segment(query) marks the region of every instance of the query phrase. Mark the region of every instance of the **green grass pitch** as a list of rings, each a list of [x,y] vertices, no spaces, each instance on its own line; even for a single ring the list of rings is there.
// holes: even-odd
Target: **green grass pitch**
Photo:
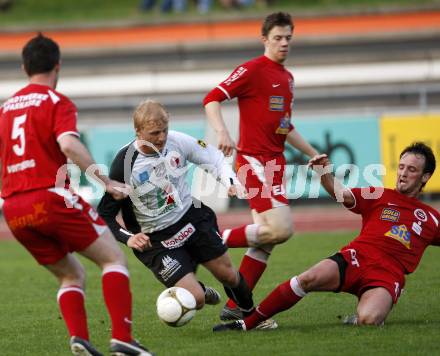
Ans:
[[[294,308],[276,316],[279,327],[276,331],[212,334],[211,327],[218,322],[218,314],[221,306],[208,306],[201,310],[189,324],[181,328],[171,328],[161,323],[155,313],[155,299],[163,288],[126,248],[129,259],[134,306],[134,332],[136,337],[159,355],[329,355],[420,355],[439,354],[438,337],[440,322],[439,288],[440,284],[440,250],[432,247],[427,250],[418,271],[408,278],[405,292],[383,327],[368,327],[358,328],[341,325],[338,316],[353,313],[357,299],[349,294],[317,293],[308,296]],[[56,303],[57,283],[42,267],[38,266],[23,248],[14,241],[1,241],[0,246],[0,348],[2,355],[69,355],[67,333]],[[354,233],[301,234],[274,250],[269,266],[254,295],[257,302],[281,282],[299,273],[312,264],[334,252],[353,237]],[[92,342],[105,353],[108,349],[109,321],[102,301],[98,269],[86,261],[88,276],[86,301]],[[199,273],[200,279],[220,290],[220,285],[201,267]],[[230,250],[237,265],[244,250]]]

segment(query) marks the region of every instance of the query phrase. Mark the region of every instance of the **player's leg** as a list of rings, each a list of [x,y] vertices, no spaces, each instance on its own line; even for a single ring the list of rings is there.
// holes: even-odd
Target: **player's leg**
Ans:
[[[131,331],[132,315],[132,300],[126,258],[110,231],[107,228],[93,243],[79,253],[96,263],[102,269],[102,286],[104,299],[112,322],[112,338],[127,342],[132,341]]]
[[[242,275],[236,271],[232,264],[229,254],[226,251],[223,255],[203,263],[203,264],[224,286],[226,294],[235,301],[235,303],[239,305],[240,309],[245,312],[249,312],[253,307],[252,293]]]
[[[390,294],[388,290],[382,287],[378,287],[372,288],[364,292],[360,298],[357,308],[357,325],[382,325],[392,308],[393,304],[393,298]]]
[[[102,286],[105,303],[112,323],[112,338],[110,342],[110,351],[111,355],[152,355],[148,349],[133,339],[131,331],[132,319],[132,297],[130,287],[129,275],[126,258],[110,231],[106,228],[97,239],[93,243],[83,250],[79,252],[84,256],[96,263],[102,270]]]
[[[93,355],[100,355],[88,342],[89,337],[86,312],[84,302],[84,288],[85,272],[82,266],[76,258],[68,252],[67,245],[62,241],[57,240],[52,232],[53,227],[60,228],[53,219],[54,215],[51,210],[52,205],[48,200],[48,192],[43,189],[17,195],[6,200],[3,207],[5,217],[15,237],[33,256],[38,263],[46,268],[58,279],[60,286],[57,296],[59,307],[71,338],[71,348],[74,354],[85,350]],[[31,218],[22,219],[26,216]]]
[[[180,279],[175,283],[175,286],[187,289],[195,297],[196,301],[196,308],[199,309],[203,308],[205,301],[205,292],[201,285],[198,281],[195,274],[191,272],[187,274]]]
[[[102,356],[100,352],[95,349],[89,341],[89,337],[87,323],[87,318],[84,300],[85,295],[84,290],[85,272],[82,266],[75,256],[68,254],[64,258],[53,264],[44,266],[59,280],[60,288],[57,295],[57,299],[61,313],[68,329],[70,337],[70,345],[72,353],[79,356],[81,355]]]
[[[67,254],[64,258],[55,263],[44,266],[58,279],[60,286],[57,296],[57,300],[64,320],[71,337],[78,337],[85,340],[89,340],[86,311],[84,301],[85,294],[84,291],[85,273],[84,269],[76,257],[71,254]]]
[[[69,251],[76,251],[96,263],[102,270],[102,285],[104,298],[112,324],[112,338],[127,342],[132,342],[131,329],[131,296],[126,258],[110,231],[98,214],[91,206],[80,197],[67,190],[66,189],[49,189],[47,198],[51,207],[51,215],[53,222],[51,233],[55,238],[69,247]]]
[[[276,314],[286,310],[292,307],[302,299],[308,292],[315,291],[332,291],[337,290],[340,284],[340,271],[337,263],[333,260],[329,259],[325,259],[301,274],[292,278],[277,286],[256,308],[254,312],[243,320],[228,324],[223,324],[215,326],[213,331],[234,330],[249,330],[255,328],[258,324]]]
[[[273,245],[282,243],[289,239],[293,233],[291,214],[290,207],[284,205],[258,213],[255,209],[252,209],[252,216],[255,224],[245,225],[231,229],[224,230],[222,234],[222,238],[225,244],[229,247],[257,247],[269,244]]]
[[[276,244],[281,243],[289,239],[293,232],[290,211],[284,185],[284,175],[285,159],[282,154],[274,158],[255,157],[239,154],[237,156],[237,174],[240,181],[246,188],[249,194],[248,198],[248,202],[253,212],[254,224],[239,227],[232,229],[226,230],[222,233],[222,237],[225,243],[228,247],[257,247],[267,244]]]
[[[254,221],[258,221],[260,223],[260,227],[257,239],[258,241],[258,246],[270,244],[273,245],[282,243],[288,240],[293,235],[293,227],[291,211],[289,206],[284,205],[277,207],[258,213],[253,210],[253,215]]]
[[[291,236],[293,232],[290,207],[286,206],[282,206],[259,213],[255,210],[252,210],[252,215],[255,223],[254,226],[258,226],[257,232],[255,236],[255,247],[250,247],[246,252],[241,262],[239,269],[246,281],[252,291],[267,267],[267,263],[274,245],[274,244],[283,242]],[[224,313],[225,315],[232,312],[236,305],[232,300],[228,300]]]

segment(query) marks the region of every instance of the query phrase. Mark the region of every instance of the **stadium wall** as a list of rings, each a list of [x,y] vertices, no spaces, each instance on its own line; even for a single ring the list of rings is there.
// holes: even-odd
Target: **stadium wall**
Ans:
[[[294,125],[308,141],[321,152],[327,152],[333,162],[336,175],[350,187],[382,184],[387,187],[393,187],[397,165],[398,154],[404,146],[416,140],[425,141],[433,147],[436,157],[440,157],[440,112],[430,114],[367,116],[362,114],[356,115],[323,116],[309,117],[295,120]],[[318,176],[307,169],[307,158],[289,146],[286,146],[286,158],[288,165],[286,169],[287,194],[290,199],[321,198],[328,196],[320,186]],[[85,141],[96,161],[109,167],[114,156],[119,149],[134,138],[133,129],[129,125],[87,128],[83,131]],[[215,180],[207,178],[205,173],[196,170],[193,180],[194,169],[191,169],[189,179],[195,196],[213,207],[218,211],[224,211],[230,206],[225,190],[219,187]],[[215,138],[204,120],[173,120],[169,128],[181,131],[198,138],[206,137],[208,142],[215,143]],[[425,191],[429,193],[440,193],[440,175],[436,174],[427,185]],[[238,117],[233,120],[228,120],[232,132],[237,133]],[[82,190],[87,195],[92,193]],[[92,201],[98,201],[95,197]]]

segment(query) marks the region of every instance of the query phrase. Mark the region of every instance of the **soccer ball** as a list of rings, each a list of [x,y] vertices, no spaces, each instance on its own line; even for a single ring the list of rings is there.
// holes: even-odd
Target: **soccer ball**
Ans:
[[[156,303],[158,318],[168,325],[174,327],[179,327],[188,323],[194,316],[196,312],[196,301],[193,295],[186,289],[179,287],[172,287],[165,290],[158,296]]]

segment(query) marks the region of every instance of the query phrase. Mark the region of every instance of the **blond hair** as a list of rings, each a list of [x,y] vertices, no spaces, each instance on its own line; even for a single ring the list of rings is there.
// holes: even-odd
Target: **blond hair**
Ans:
[[[139,104],[136,108],[133,114],[133,121],[136,132],[142,130],[145,125],[149,122],[160,121],[164,122],[168,122],[168,113],[162,104],[157,101],[150,99],[146,99]]]

